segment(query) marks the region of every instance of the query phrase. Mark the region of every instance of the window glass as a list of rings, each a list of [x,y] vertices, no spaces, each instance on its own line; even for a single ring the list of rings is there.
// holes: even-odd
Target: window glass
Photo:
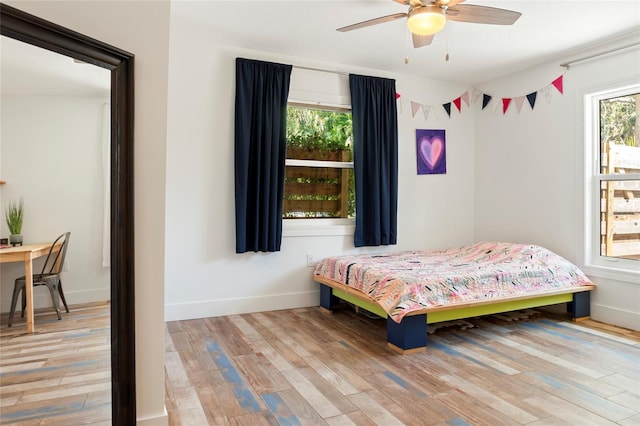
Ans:
[[[640,177],[640,144],[638,116],[640,112],[640,93],[631,93],[623,95],[599,100],[599,172],[596,176],[600,197],[600,255],[608,257],[640,260]]]
[[[349,110],[344,109],[312,107],[290,104],[287,113],[287,147],[283,218],[353,218],[355,213],[352,138],[352,117]]]

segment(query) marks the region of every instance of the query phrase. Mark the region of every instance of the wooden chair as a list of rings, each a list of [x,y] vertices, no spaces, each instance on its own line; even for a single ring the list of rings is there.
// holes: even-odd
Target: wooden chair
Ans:
[[[51,246],[45,262],[42,268],[41,273],[33,275],[33,284],[34,288],[41,285],[47,286],[51,295],[52,301],[59,320],[61,320],[58,293],[68,314],[69,310],[63,291],[60,275],[63,266],[70,237],[70,232],[66,232],[58,237]],[[12,326],[15,309],[19,293],[22,291],[22,306],[21,317],[24,317],[26,305],[26,280],[24,275],[15,280],[9,317],[8,326]],[[61,245],[59,250],[55,249],[56,245]]]

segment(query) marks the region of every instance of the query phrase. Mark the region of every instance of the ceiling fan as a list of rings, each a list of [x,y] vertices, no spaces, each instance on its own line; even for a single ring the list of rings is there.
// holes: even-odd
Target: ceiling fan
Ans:
[[[346,26],[337,29],[337,31],[346,32],[403,18],[407,18],[407,25],[412,34],[414,48],[418,48],[431,44],[435,34],[443,29],[448,20],[462,22],[501,25],[513,25],[521,15],[520,12],[478,5],[463,5],[464,0],[392,0],[398,3],[409,6],[408,12],[388,15]]]

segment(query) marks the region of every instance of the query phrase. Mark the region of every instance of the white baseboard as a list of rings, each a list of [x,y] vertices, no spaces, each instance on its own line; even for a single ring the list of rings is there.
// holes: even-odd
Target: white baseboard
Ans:
[[[106,301],[110,300],[110,288],[98,288],[96,289],[92,289],[76,291],[69,291],[65,290],[65,298],[69,306],[73,305]],[[39,286],[34,289],[34,305],[36,309],[49,308],[53,307],[50,294],[48,290],[45,286]],[[8,298],[2,301],[2,312],[6,313],[10,312],[11,292]],[[21,299],[19,299],[16,306],[17,311],[21,308]],[[60,304],[62,307],[62,303],[60,300]]]
[[[95,289],[91,289],[76,291],[64,291],[66,301],[70,305],[90,303],[110,300],[110,288],[97,288]],[[36,308],[53,307],[51,297],[47,288],[43,286],[40,286],[34,290],[34,305]]]
[[[285,294],[228,299],[224,299],[201,301],[197,301],[186,303],[171,303],[165,304],[165,321],[171,321],[213,317],[258,312],[278,310],[314,306],[318,306],[320,298],[319,291],[308,291],[310,292],[289,293]]]
[[[168,414],[165,405],[164,410],[163,415],[140,418],[139,416],[136,420],[136,426],[168,426]]]
[[[640,313],[636,312],[628,311],[604,305],[591,303],[591,318],[594,320],[617,326],[640,331]]]
[[[187,303],[165,304],[165,321],[173,321],[211,317],[258,312],[306,307],[319,305],[319,290],[310,292],[292,293],[277,295],[249,297],[245,298],[225,299],[191,302]],[[622,310],[618,308],[591,303],[591,318],[601,322],[640,331],[640,313]]]

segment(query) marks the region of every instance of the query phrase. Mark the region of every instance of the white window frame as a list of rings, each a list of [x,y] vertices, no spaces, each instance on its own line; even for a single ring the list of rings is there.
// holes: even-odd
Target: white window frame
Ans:
[[[640,92],[640,83],[634,83],[618,87],[614,89],[604,90],[585,95],[584,101],[585,171],[585,267],[588,268],[587,272],[593,275],[640,283],[640,261],[606,256],[601,255],[600,237],[601,233],[601,224],[600,220],[601,210],[601,183],[607,181],[640,180],[640,173],[618,174],[602,174],[600,166],[600,101],[607,99],[628,95]]]
[[[307,219],[291,218],[283,218],[283,237],[329,236],[340,236],[353,235],[355,230],[355,218],[311,218]],[[349,168],[353,169],[353,162],[326,161],[318,160],[285,159],[285,166],[291,166],[343,168]],[[336,105],[317,102],[309,102],[288,100],[288,106],[331,111],[347,112],[351,110],[350,105]]]

